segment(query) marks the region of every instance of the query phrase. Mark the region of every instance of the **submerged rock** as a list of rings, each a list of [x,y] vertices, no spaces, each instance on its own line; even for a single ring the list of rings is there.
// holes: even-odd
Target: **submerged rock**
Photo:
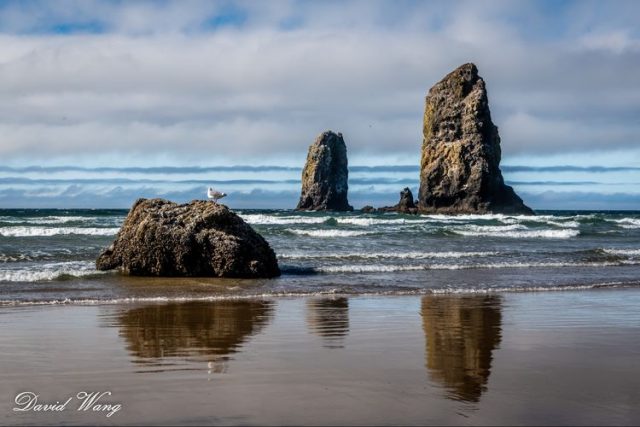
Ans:
[[[307,159],[302,174],[302,187],[300,200],[297,206],[297,210],[320,210],[343,211],[353,211],[347,200],[348,184],[348,167],[346,146],[341,133],[335,133],[331,131],[326,131],[319,135],[309,149]]]
[[[145,276],[201,276],[255,278],[268,278],[280,275],[276,255],[264,238],[236,214],[223,205],[205,201],[195,200],[187,204],[178,204],[162,199],[138,199],[134,204],[116,237],[115,242],[98,257],[96,264],[97,270],[108,270],[119,268],[126,274]]]
[[[532,210],[525,205],[510,186],[505,185],[499,166],[501,158],[500,139],[497,128],[492,122],[484,80],[479,75],[475,64],[468,63],[459,67],[431,88],[426,98],[424,115],[419,198],[419,210],[427,212],[450,213],[480,213],[493,212],[533,214]]]

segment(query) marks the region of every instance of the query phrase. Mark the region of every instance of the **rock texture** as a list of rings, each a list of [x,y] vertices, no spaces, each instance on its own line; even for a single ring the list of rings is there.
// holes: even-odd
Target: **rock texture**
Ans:
[[[346,146],[341,133],[335,133],[331,131],[326,131],[319,135],[309,149],[305,166],[302,173],[302,188],[300,200],[297,206],[297,210],[316,210],[349,211],[354,210],[347,201],[348,183],[348,167]]]
[[[483,213],[492,212],[533,214],[532,210],[526,206],[510,186],[505,185],[499,166],[501,158],[500,139],[497,128],[492,122],[484,80],[478,74],[477,66],[469,63],[459,67],[430,89],[425,104],[419,199],[419,210],[426,212],[449,213]]]
[[[394,206],[382,207],[377,209],[378,211],[387,212],[394,212],[416,214],[418,209],[414,201],[412,192],[407,186],[400,193],[400,199],[398,204]]]
[[[223,205],[197,200],[187,204],[178,204],[162,199],[140,199],[135,202],[116,237],[115,242],[98,257],[96,264],[98,270],[120,269],[126,274],[146,276],[206,276],[221,277],[266,278],[278,276],[280,272],[275,254],[265,239],[256,232],[236,214]]]
[[[413,195],[411,191],[407,186],[400,193],[400,200],[395,209],[399,212],[412,213],[417,210],[417,206],[415,205]]]

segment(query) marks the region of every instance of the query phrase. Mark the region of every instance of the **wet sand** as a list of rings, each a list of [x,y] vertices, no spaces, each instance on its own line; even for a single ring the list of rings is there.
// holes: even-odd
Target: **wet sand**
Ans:
[[[140,304],[1,307],[0,312],[0,424],[255,424],[259,425],[402,424],[592,425],[597,424],[627,425],[640,424],[640,289],[453,296],[339,297],[280,298]],[[59,412],[13,411],[15,396],[28,390],[39,395],[38,403],[70,402]],[[112,392],[97,401],[102,411],[78,411],[78,392]],[[122,406],[108,418],[109,411]]]

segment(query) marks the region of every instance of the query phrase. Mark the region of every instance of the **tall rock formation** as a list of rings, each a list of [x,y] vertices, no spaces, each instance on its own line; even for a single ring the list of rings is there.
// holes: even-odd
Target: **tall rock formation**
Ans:
[[[346,146],[341,133],[335,133],[331,131],[326,131],[319,135],[309,149],[305,166],[302,173],[302,188],[300,200],[297,206],[297,210],[317,210],[350,211],[354,209],[348,203],[347,197],[348,185],[348,167]]]
[[[449,213],[483,213],[492,212],[516,214],[533,214],[532,210],[526,206],[510,186],[505,185],[499,166],[501,158],[500,139],[497,128],[492,122],[484,80],[478,74],[477,68],[472,62],[461,66],[449,74],[429,90],[425,104],[419,197],[419,209],[424,212]]]

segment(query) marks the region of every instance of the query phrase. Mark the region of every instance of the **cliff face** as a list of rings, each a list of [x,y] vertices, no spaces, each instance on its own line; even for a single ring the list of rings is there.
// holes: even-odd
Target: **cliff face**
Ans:
[[[319,135],[309,149],[305,166],[302,173],[302,188],[300,200],[297,206],[297,210],[317,210],[350,211],[354,209],[348,203],[347,197],[348,187],[348,167],[346,146],[341,133],[335,133],[331,131],[326,131]]]
[[[510,186],[505,185],[499,166],[501,158],[500,139],[497,128],[492,122],[484,80],[479,75],[475,65],[470,63],[459,67],[430,89],[425,104],[419,197],[419,210],[426,212],[449,213],[484,213],[491,212],[533,214],[532,210],[525,205]]]
[[[115,242],[98,257],[96,264],[97,270],[121,269],[124,273],[141,276],[168,276],[262,278],[274,277],[280,274],[275,254],[265,239],[256,232],[236,214],[223,205],[197,200],[181,205],[162,199],[139,199],[134,204],[116,237]]]

